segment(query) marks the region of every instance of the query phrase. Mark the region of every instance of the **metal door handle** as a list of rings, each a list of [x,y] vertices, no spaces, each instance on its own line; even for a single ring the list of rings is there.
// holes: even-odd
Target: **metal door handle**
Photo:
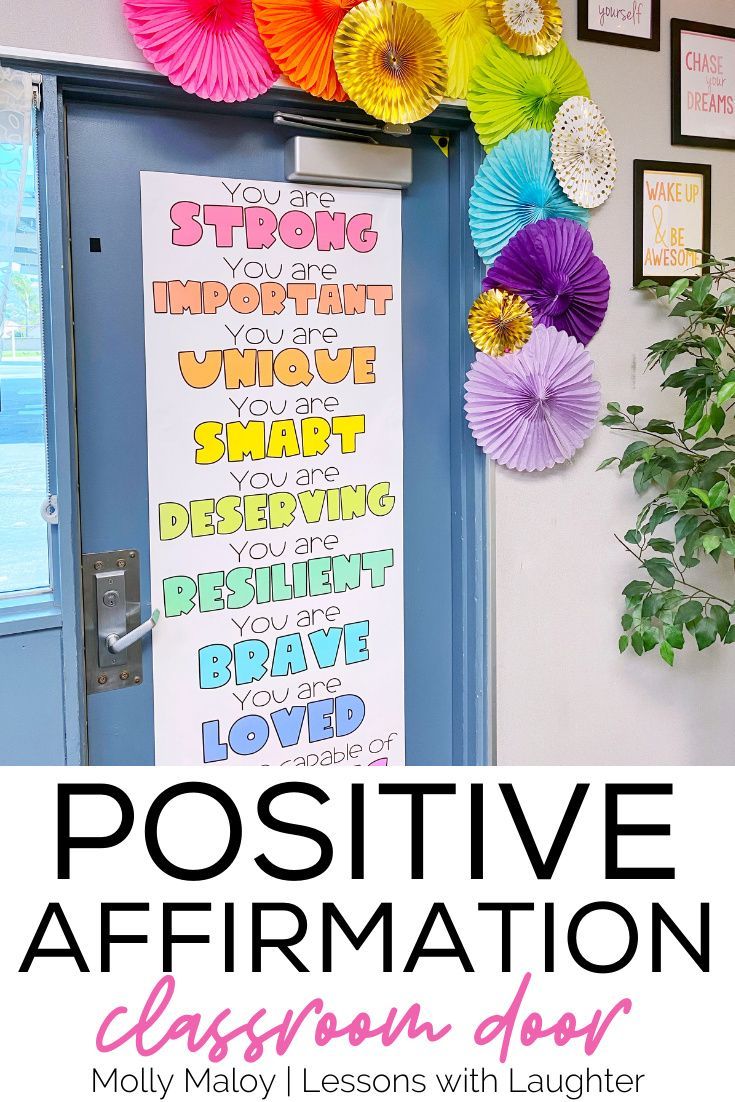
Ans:
[[[137,624],[143,615],[140,596],[140,552],[136,549],[126,548],[104,552],[86,553],[82,558],[82,573],[84,609],[86,681],[88,694],[140,686],[144,679],[142,640],[149,635],[159,619],[159,611],[154,611],[148,620],[129,631],[129,625]]]
[[[150,618],[123,636],[112,634],[106,637],[106,645],[111,654],[119,654],[124,651],[153,631],[160,617],[160,612],[156,608]]]

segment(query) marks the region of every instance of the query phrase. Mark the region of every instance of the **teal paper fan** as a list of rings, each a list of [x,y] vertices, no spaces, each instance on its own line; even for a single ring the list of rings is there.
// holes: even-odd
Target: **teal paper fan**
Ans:
[[[587,226],[590,214],[565,195],[556,177],[551,156],[551,137],[546,131],[531,130],[514,134],[503,140],[483,161],[472,188],[469,209],[470,229],[475,247],[487,266],[492,265],[501,251],[516,233],[526,225],[545,219],[570,218]]]

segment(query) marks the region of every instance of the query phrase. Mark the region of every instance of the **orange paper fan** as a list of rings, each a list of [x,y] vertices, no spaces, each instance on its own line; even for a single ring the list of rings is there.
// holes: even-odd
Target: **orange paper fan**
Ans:
[[[334,39],[343,17],[360,0],[253,0],[253,10],[260,35],[273,61],[293,84],[317,97],[330,100],[343,101],[348,98],[338,79],[333,60]]]

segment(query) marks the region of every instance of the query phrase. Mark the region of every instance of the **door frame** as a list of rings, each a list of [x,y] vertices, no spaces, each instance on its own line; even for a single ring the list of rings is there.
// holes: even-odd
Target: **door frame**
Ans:
[[[87,760],[86,713],[81,596],[81,548],[70,243],[70,199],[67,174],[66,103],[87,102],[258,118],[270,118],[275,111],[307,112],[311,116],[338,116],[346,121],[372,121],[354,105],[323,102],[292,88],[276,86],[257,100],[241,104],[217,104],[192,97],[156,74],[117,72],[74,64],[32,67],[7,58],[7,64],[40,73],[43,83],[43,164],[45,175],[42,205],[47,255],[48,302],[45,338],[56,434],[56,490],[61,506],[59,584],[61,606],[67,764],[84,764]],[[452,391],[450,425],[453,579],[453,766],[495,764],[494,683],[494,601],[487,579],[494,575],[494,544],[488,495],[494,475],[466,428],[463,406],[465,372],[473,354],[464,319],[484,273],[467,229],[467,207],[470,190],[483,155],[464,104],[444,103],[414,130],[449,133],[455,152],[450,158],[450,279],[451,323],[450,384]]]

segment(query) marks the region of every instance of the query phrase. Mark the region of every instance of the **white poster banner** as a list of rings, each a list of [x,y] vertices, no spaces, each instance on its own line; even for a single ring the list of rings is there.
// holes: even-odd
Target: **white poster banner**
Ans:
[[[681,131],[684,136],[711,138],[719,140],[735,140],[735,37],[681,30]]]
[[[404,764],[402,494],[401,197],[395,192],[143,172],[141,177],[146,349],[152,602],[162,613],[153,640],[156,763],[319,766]]]

